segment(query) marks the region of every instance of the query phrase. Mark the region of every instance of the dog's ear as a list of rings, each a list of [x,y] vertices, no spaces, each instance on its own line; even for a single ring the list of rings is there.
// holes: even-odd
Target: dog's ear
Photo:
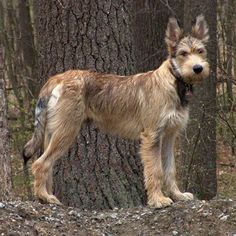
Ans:
[[[208,34],[209,30],[207,24],[203,15],[199,15],[196,19],[196,24],[193,26],[192,31],[192,36],[200,40],[204,43],[207,43],[209,39],[209,32]]]
[[[172,55],[175,53],[177,45],[180,39],[182,34],[182,30],[180,28],[176,19],[174,18],[170,18],[167,27],[165,41],[167,45],[169,54]]]

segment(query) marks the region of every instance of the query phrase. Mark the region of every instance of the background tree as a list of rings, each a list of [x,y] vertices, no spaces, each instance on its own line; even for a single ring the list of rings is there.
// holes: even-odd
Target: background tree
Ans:
[[[182,145],[181,166],[182,171],[181,172],[184,189],[196,193],[199,198],[204,199],[209,199],[215,196],[217,191],[216,176],[216,73],[217,59],[216,55],[217,47],[217,40],[216,36],[217,20],[216,16],[217,4],[216,0],[210,1],[203,1],[185,1],[184,10],[184,26],[185,30],[191,30],[191,24],[198,14],[204,14],[209,26],[210,40],[207,47],[209,62],[211,66],[211,70],[210,77],[207,79],[200,85],[195,88],[195,94],[196,96],[191,105],[190,110],[190,123],[187,128],[184,137]]]
[[[225,129],[221,126],[219,130],[221,137],[225,137],[223,141],[229,143],[231,150],[232,155],[235,155],[235,146],[236,134],[234,117],[235,107],[234,95],[233,88],[233,84],[235,84],[235,71],[236,65],[235,60],[236,50],[234,46],[236,41],[235,32],[236,25],[235,18],[235,14],[234,10],[236,6],[236,0],[228,0],[226,1],[218,1],[218,20],[219,18],[218,26],[219,30],[218,31],[219,44],[218,45],[218,62],[219,76],[218,80],[219,86],[219,116],[222,122],[223,122],[227,125],[227,129]],[[233,162],[233,159],[231,158],[230,162]]]
[[[17,1],[11,0],[3,0],[0,4],[1,9],[0,16],[1,14],[0,36],[2,44],[2,49],[3,57],[2,64],[3,68],[2,72],[5,80],[4,89],[6,92],[6,96],[8,107],[9,107],[7,115],[10,131],[14,137],[11,140],[11,150],[12,156],[21,155],[21,151],[23,146],[26,141],[26,134],[32,131],[32,114],[31,110],[34,103],[34,96],[37,96],[37,78],[35,78],[35,73],[36,57],[34,47],[33,29],[31,20],[29,0],[21,0]],[[22,178],[22,173],[26,173],[21,170],[22,166],[19,157],[12,160],[13,164],[12,173],[16,189],[14,190],[21,192],[22,195],[25,195],[21,183],[27,187],[28,197],[31,196],[31,192],[27,175]]]
[[[0,141],[0,191],[0,201],[8,199],[12,197],[12,189],[11,168],[10,156],[9,147],[9,134],[7,126],[7,106],[5,90],[6,86],[5,87],[4,75],[3,70],[4,72],[3,63],[3,44],[2,37],[0,37]],[[1,2],[0,5],[0,15],[2,15],[3,9]],[[2,28],[2,19],[0,19],[0,31]]]

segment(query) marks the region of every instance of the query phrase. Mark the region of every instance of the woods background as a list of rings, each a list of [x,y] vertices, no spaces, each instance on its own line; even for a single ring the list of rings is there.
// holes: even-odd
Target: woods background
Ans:
[[[180,136],[177,147],[179,180],[182,184],[182,189],[191,191],[202,199],[210,199],[218,194],[225,197],[235,198],[236,182],[236,172],[235,149],[236,145],[235,106],[236,48],[236,0],[211,0],[207,1],[167,0],[114,1],[108,0],[52,0],[48,1],[18,0],[1,0],[0,5],[0,160],[0,200],[15,197],[26,199],[32,199],[31,185],[32,181],[30,173],[23,165],[21,154],[23,146],[32,133],[35,103],[40,88],[49,76],[70,69],[87,69],[126,75],[157,68],[167,55],[164,38],[167,21],[170,16],[175,16],[185,30],[189,30],[196,16],[204,13],[210,29],[210,41],[208,45],[208,56],[211,66],[211,77],[198,87],[191,105],[191,120],[185,132]],[[89,209],[98,209],[136,206],[147,202],[143,184],[142,167],[138,151],[139,143],[109,136],[100,132],[90,124],[86,124],[68,154],[58,162],[54,173],[55,193],[64,204]]]

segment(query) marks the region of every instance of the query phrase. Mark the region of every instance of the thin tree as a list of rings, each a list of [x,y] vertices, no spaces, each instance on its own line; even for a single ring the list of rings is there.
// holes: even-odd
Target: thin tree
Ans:
[[[0,191],[0,201],[5,200],[6,200],[12,197],[12,189],[11,168],[11,162],[9,148],[9,134],[7,126],[7,105],[5,93],[5,85],[3,69],[3,52],[2,41],[0,37],[0,141]],[[1,11],[1,14],[3,9],[1,3],[0,6],[0,13]],[[1,19],[0,21],[0,31],[2,28]]]

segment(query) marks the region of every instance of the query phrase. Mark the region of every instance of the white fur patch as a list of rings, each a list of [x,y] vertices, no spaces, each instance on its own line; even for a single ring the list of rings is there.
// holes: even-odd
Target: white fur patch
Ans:
[[[187,124],[189,116],[188,111],[186,110],[181,112],[177,111],[174,111],[169,114],[169,119],[170,125],[174,127],[178,127],[185,128]]]
[[[38,117],[40,114],[42,110],[40,107],[36,106],[35,113],[35,117]]]
[[[167,122],[167,129],[172,129],[177,130],[185,128],[187,124],[189,115],[188,110],[189,109],[187,109],[180,111],[176,110],[172,110],[168,112],[167,111],[164,117],[163,116],[163,121]]]
[[[48,107],[51,108],[55,107],[57,103],[59,98],[60,98],[62,91],[62,84],[61,86],[60,84],[56,86],[53,90],[51,96],[49,100]]]

